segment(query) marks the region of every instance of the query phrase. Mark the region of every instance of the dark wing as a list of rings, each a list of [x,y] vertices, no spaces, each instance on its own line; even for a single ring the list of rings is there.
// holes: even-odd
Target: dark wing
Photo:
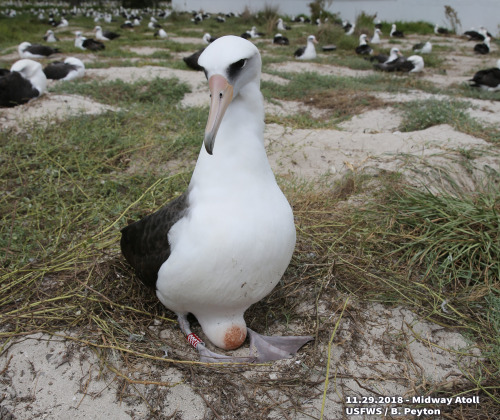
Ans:
[[[396,60],[395,67],[395,71],[409,72],[415,68],[415,65],[410,61],[406,59],[401,59],[403,60]]]
[[[415,44],[412,49],[415,51],[417,50],[421,50],[424,46],[424,43],[417,43],[419,44]]]
[[[365,44],[357,47],[356,46],[355,52],[360,55],[370,55],[373,51],[371,47],[369,45]]]
[[[26,79],[19,73],[14,71],[0,78],[0,107],[11,107],[28,102],[31,99],[39,96],[40,92],[32,86],[31,82]]]
[[[373,68],[378,69],[384,71],[390,72],[401,71],[401,66],[405,66],[404,65],[403,63],[407,61],[404,57],[399,57],[395,60],[393,60],[389,62],[379,63],[375,63]]]
[[[27,51],[31,52],[31,53],[40,55],[47,56],[60,52],[59,49],[46,46],[37,44],[34,44],[27,48]]]
[[[294,54],[295,57],[298,57],[302,56],[305,51],[306,47],[302,47],[298,49],[297,49]]]
[[[156,212],[147,216],[142,219],[127,226],[121,230],[122,235],[120,244],[122,253],[128,262],[134,269],[138,278],[147,286],[155,289],[158,272],[162,264],[167,260],[170,255],[170,245],[168,241],[168,234],[172,226],[185,215],[188,205],[188,195],[185,193],[173,200]]]
[[[479,33],[476,31],[467,31],[463,33],[469,37],[469,40],[484,41],[485,37],[484,35]]]
[[[120,37],[120,35],[116,33],[109,31],[104,31],[102,35],[110,40],[116,39],[116,38]],[[158,28],[162,26],[160,25],[156,26],[154,26]]]
[[[46,75],[47,79],[58,80],[63,78],[67,76],[70,71],[78,69],[75,65],[57,61],[46,66],[43,70],[44,74]]]
[[[474,48],[474,50],[476,53],[483,54],[488,54],[489,52],[490,51],[488,46],[484,43],[480,44],[476,44]]]
[[[379,54],[368,58],[364,58],[368,60],[368,59],[372,62],[384,63],[388,60],[389,56],[384,54]]]
[[[480,86],[497,87],[500,83],[500,68],[490,68],[492,69],[482,70],[477,72],[470,81],[474,83],[472,86],[478,87]]]
[[[203,66],[202,68],[198,63],[198,60],[201,54],[204,50],[204,48],[187,57],[184,57],[183,59],[187,66],[193,69],[198,71],[203,70]]]
[[[85,39],[82,44],[83,47],[92,51],[104,50],[105,48],[105,46],[102,42],[94,40],[95,39],[90,38],[89,39]]]

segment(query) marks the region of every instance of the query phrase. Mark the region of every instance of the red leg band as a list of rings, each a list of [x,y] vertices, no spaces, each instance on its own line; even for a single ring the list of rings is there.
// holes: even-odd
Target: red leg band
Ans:
[[[196,348],[199,343],[204,344],[204,342],[196,335],[197,334],[191,333],[186,337],[188,342],[195,348]]]

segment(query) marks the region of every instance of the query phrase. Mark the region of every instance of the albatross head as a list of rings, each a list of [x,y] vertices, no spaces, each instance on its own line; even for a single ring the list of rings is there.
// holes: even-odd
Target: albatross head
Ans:
[[[30,81],[35,88],[39,91],[40,95],[46,91],[47,79],[42,69],[42,65],[38,62],[30,59],[21,59],[14,63],[11,68],[11,72],[17,72],[21,74],[24,78]]]
[[[208,79],[211,99],[209,115],[205,133],[204,143],[207,153],[212,154],[218,129],[229,105],[240,93],[245,86],[253,82],[260,84],[261,58],[256,46],[243,38],[229,35],[219,38],[210,44],[199,57],[198,64],[204,68],[205,74]]]

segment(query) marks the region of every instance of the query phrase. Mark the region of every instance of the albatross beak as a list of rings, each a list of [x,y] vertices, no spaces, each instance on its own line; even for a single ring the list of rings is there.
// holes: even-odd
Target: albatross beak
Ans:
[[[232,100],[233,96],[233,87],[222,75],[212,75],[209,80],[209,87],[211,94],[211,99],[209,115],[205,131],[204,143],[207,152],[211,155],[213,151],[214,144],[218,129],[228,106]]]

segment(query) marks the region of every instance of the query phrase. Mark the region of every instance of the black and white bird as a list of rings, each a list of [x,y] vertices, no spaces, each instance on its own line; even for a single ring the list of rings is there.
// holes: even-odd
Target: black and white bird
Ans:
[[[314,44],[318,43],[314,35],[310,35],[307,39],[307,43],[305,47],[300,48],[295,51],[294,55],[296,59],[305,60],[311,60],[316,58],[316,52]]]
[[[368,59],[372,62],[376,62],[381,64],[385,63],[389,63],[394,61],[398,59],[399,57],[403,57],[398,47],[393,47],[390,51],[390,55],[382,54],[378,54],[366,59]]]
[[[143,282],[156,290],[157,297],[168,308],[177,314],[180,326],[190,343],[197,349],[203,362],[265,362],[289,357],[314,337],[265,337],[246,327],[244,313],[252,305],[267,296],[278,283],[289,263],[294,250],[296,234],[292,209],[277,184],[266,155],[264,140],[264,105],[260,84],[262,61],[258,50],[251,42],[235,36],[224,36],[210,44],[200,56],[199,63],[205,70],[211,95],[209,115],[202,147],[187,191],[156,212],[122,229],[121,248],[123,254]],[[257,352],[241,358],[220,355],[209,350],[200,338],[192,332],[187,316],[190,312],[196,317],[207,339],[217,347],[228,350],[239,348],[249,335],[251,348]]]
[[[280,31],[284,31],[289,30],[292,28],[284,23],[282,18],[279,18],[277,22],[277,30]]]
[[[404,33],[401,31],[397,30],[396,25],[397,24],[392,24],[390,35],[390,37],[395,37],[400,38],[404,37]]]
[[[382,34],[381,30],[379,28],[375,28],[373,37],[372,37],[370,42],[373,44],[379,44],[381,41],[380,35]]]
[[[261,32],[258,32],[256,27],[254,26],[250,29],[252,30],[247,31],[251,38],[258,38],[264,36],[265,34]]]
[[[11,107],[25,103],[32,99],[41,96],[46,90],[47,80],[40,63],[29,59],[21,59],[13,64],[10,70],[2,70],[0,73],[0,107]]]
[[[366,41],[367,37],[367,35],[365,34],[361,34],[359,38],[359,45],[355,48],[355,52],[360,55],[370,55],[374,52],[373,51],[372,47],[368,45]]]
[[[424,62],[423,58],[417,55],[413,55],[407,58],[400,55],[397,59],[383,63],[377,63],[373,65],[377,69],[388,72],[402,72],[415,73],[422,72],[424,68]]]
[[[47,31],[43,38],[44,40],[45,41],[51,43],[58,42],[59,40],[55,35],[53,31],[51,30],[47,30]]]
[[[437,35],[448,35],[450,34],[450,30],[446,29],[448,28],[441,27],[436,23],[436,24],[434,28],[434,33]]]
[[[491,40],[489,36],[486,36],[483,43],[476,44],[474,47],[474,52],[480,54],[484,55],[489,53],[490,51],[491,46],[490,45],[490,40]]]
[[[485,28],[481,27],[480,29],[479,27],[479,31],[474,30],[474,27],[469,30],[464,32],[464,35],[468,37],[468,41],[484,41],[488,35],[488,30],[487,32]]]
[[[356,26],[354,23],[352,24],[346,20],[345,20],[343,21],[342,22],[342,26],[346,35],[351,35],[354,33],[355,27]]]
[[[217,37],[213,37],[209,34],[211,33],[205,33],[202,38],[202,39],[205,44],[209,44],[217,39]]]
[[[500,59],[496,62],[496,67],[490,68],[485,70],[481,70],[475,73],[472,79],[469,80],[470,86],[478,88],[482,90],[489,91],[500,91]]]
[[[415,53],[426,54],[430,54],[432,51],[432,45],[430,41],[423,43],[414,44],[412,48]]]
[[[48,79],[66,81],[72,80],[83,77],[85,73],[85,67],[83,62],[79,59],[75,57],[69,57],[64,60],[64,62],[56,61],[49,64],[43,69],[43,71]]]
[[[152,30],[158,29],[162,28],[162,25],[158,23],[158,21],[152,16],[150,17],[150,21],[148,24],[148,28]]]
[[[103,31],[101,27],[102,26],[97,26],[94,28],[96,35],[96,39],[99,41],[107,41],[115,39],[119,37],[120,37],[120,35],[116,33],[109,31]]]
[[[154,33],[154,37],[158,37],[164,39],[168,37],[168,36],[166,32],[163,28],[160,28]]]
[[[22,42],[18,47],[18,53],[21,58],[29,59],[36,58],[45,58],[49,56],[60,52],[58,48],[53,48],[48,46],[36,44],[32,44],[28,42]]]
[[[119,26],[121,27],[119,28],[126,29],[133,29],[134,27],[133,23],[129,20],[127,20]]]
[[[74,46],[83,50],[98,51],[106,49],[104,43],[95,40],[91,38],[88,38],[84,37],[80,31],[76,31],[78,32],[75,32],[76,36],[74,44]]]
[[[281,33],[277,33],[274,37],[273,40],[273,44],[282,45],[289,45],[289,40],[288,38],[283,36]]]

